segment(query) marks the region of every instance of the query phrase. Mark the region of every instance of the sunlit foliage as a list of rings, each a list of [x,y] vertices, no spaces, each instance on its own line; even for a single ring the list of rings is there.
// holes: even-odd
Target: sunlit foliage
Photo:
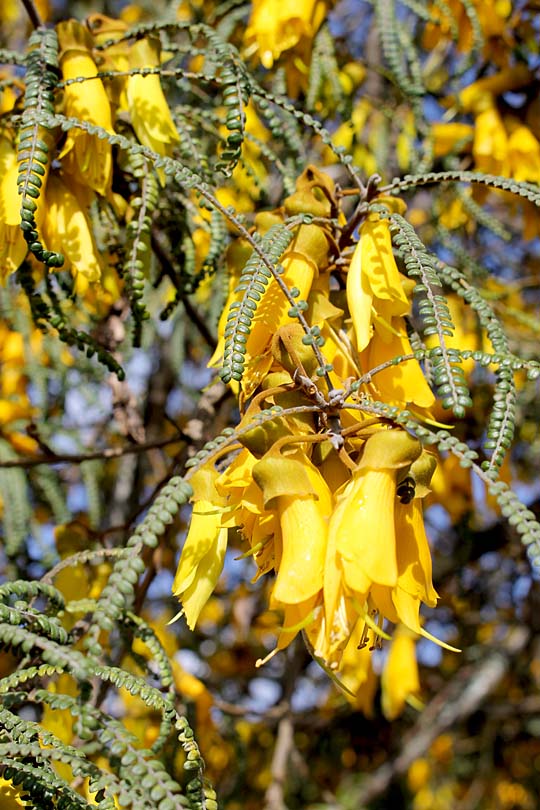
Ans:
[[[32,3],[9,0],[0,8],[0,648],[0,804],[2,808],[282,809],[360,807],[533,809],[540,789],[538,587],[540,567],[538,393],[540,209],[540,25],[536,2],[349,0]]]

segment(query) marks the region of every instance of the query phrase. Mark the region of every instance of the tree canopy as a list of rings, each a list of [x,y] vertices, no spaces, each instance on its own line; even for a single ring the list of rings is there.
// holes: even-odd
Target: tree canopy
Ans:
[[[540,13],[534,0],[296,0],[193,0],[144,2],[5,0],[0,10],[0,790],[1,808],[177,810],[307,810],[397,807],[406,810],[534,810],[540,788],[539,482],[540,272]]]

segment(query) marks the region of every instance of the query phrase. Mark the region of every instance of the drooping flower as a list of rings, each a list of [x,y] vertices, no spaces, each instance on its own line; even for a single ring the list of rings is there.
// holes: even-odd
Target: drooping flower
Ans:
[[[230,541],[242,543],[243,557],[251,557],[256,565],[254,580],[274,574],[269,606],[282,617],[275,646],[258,666],[289,645],[300,631],[314,659],[366,712],[370,709],[375,680],[368,651],[390,637],[384,622],[405,625],[410,631],[431,638],[421,625],[420,605],[434,606],[438,597],[432,585],[431,560],[420,503],[427,492],[435,460],[411,434],[396,426],[390,427],[362,410],[363,398],[430,407],[434,399],[415,358],[376,374],[357,391],[349,384],[378,365],[411,353],[405,318],[410,310],[409,292],[413,283],[400,274],[394,257],[388,218],[373,213],[360,227],[360,241],[347,275],[344,263],[332,266],[337,246],[327,222],[341,217],[332,182],[310,166],[284,204],[285,213],[292,217],[308,212],[319,220],[296,228],[292,242],[279,260],[285,271],[279,276],[290,287],[297,286],[312,334],[317,334],[328,376],[319,376],[320,362],[302,325],[288,313],[291,305],[277,284],[264,285],[245,340],[245,373],[237,388],[242,416],[236,434],[241,450],[234,448],[226,464],[218,451],[220,474],[210,463],[206,473],[216,492],[196,493],[193,523],[180,561],[181,579],[195,588],[198,576],[205,577],[199,562],[210,547],[214,556],[221,532],[233,530]],[[238,280],[252,251],[246,241],[236,240],[229,252],[232,274],[227,314],[231,303],[243,299]],[[284,219],[281,211],[259,214],[256,224],[261,234]],[[215,364],[223,353],[226,313],[219,322],[220,342],[211,364]],[[388,200],[389,210],[404,213],[401,203]],[[333,274],[340,275],[341,289],[331,287]],[[207,534],[200,529],[203,499]],[[185,610],[187,593],[175,588]],[[209,597],[206,580],[199,591]],[[193,546],[205,535],[196,553]],[[269,409],[278,409],[269,421]]]
[[[159,75],[154,73],[150,75],[135,74],[128,77],[126,88],[126,97],[133,127],[140,142],[161,156],[170,155],[173,147],[180,139],[162,88]],[[160,46],[157,38],[147,37],[135,42],[129,50],[129,63],[131,69],[160,67]],[[164,173],[159,170],[160,181],[164,182]]]
[[[76,278],[78,273],[90,282],[99,281],[101,274],[101,264],[98,250],[93,237],[93,230],[84,206],[80,201],[76,191],[85,196],[82,190],[72,183],[72,191],[64,178],[57,174],[50,174],[47,190],[47,206],[43,224],[43,230],[47,245],[52,249],[62,253],[66,261],[66,268],[70,268]]]
[[[23,809],[27,806],[26,802],[23,802],[23,795],[20,786],[14,784],[12,781],[0,778],[0,802],[3,810],[19,810]]]
[[[361,351],[366,348],[373,334],[373,311],[377,312],[384,304],[386,316],[402,316],[408,312],[409,305],[393,255],[388,221],[374,214],[366,220],[361,227],[360,240],[354,252],[347,277],[347,299],[355,333],[357,351]]]
[[[305,601],[322,591],[328,527],[328,522],[333,506],[332,495],[322,475],[302,451],[298,451],[291,455],[284,456],[270,452],[253,467],[253,476],[263,493],[265,508],[275,510],[279,519],[281,534],[281,556],[273,592],[273,601],[285,604],[297,604]]]
[[[393,634],[388,657],[383,670],[381,680],[382,693],[381,702],[384,716],[389,720],[393,720],[402,712],[406,702],[417,697],[420,690],[420,686],[415,647],[415,634],[402,625],[398,625]]]
[[[363,372],[367,372],[399,356],[412,353],[403,316],[409,313],[411,306],[405,290],[406,279],[399,273],[393,253],[389,224],[388,220],[375,214],[368,217],[360,229],[360,239],[353,254],[347,277],[347,301],[353,325],[353,337],[355,348],[360,354]],[[392,402],[413,403],[424,408],[432,407],[435,400],[416,359],[412,359],[383,370],[374,375],[372,384],[379,398]]]
[[[27,255],[28,247],[20,227],[20,199],[17,185],[18,167],[15,148],[10,139],[5,135],[0,135],[0,281],[4,282],[9,275],[17,270]]]
[[[213,591],[222,570],[227,544],[227,528],[221,525],[223,508],[226,502],[224,498],[220,497],[215,489],[215,481],[217,474],[205,469],[194,475],[192,479],[194,507],[190,527],[179,562],[173,585],[173,592],[181,601],[188,626],[193,630],[202,609]]]
[[[100,13],[95,13],[88,16],[86,23],[96,46],[103,46],[100,50],[100,68],[111,72],[126,73],[129,69],[129,44],[127,40],[121,39],[128,29],[127,23],[120,19],[112,18]],[[104,86],[114,109],[125,111],[128,109],[125,94],[127,79],[126,74],[109,78]],[[118,39],[122,40],[116,43]]]
[[[341,492],[336,494],[336,508],[330,521],[329,533],[336,536],[336,551],[340,558],[347,587],[358,595],[359,600],[365,600],[373,583],[392,587],[396,585],[398,576],[394,516],[398,470],[411,465],[421,452],[421,445],[404,431],[381,431],[368,439],[360,463]]]
[[[64,81],[84,77],[87,81],[67,84],[64,91],[64,106],[66,115],[101,127],[108,132],[113,133],[111,106],[101,79],[97,78],[98,70],[91,53],[92,41],[90,34],[82,24],[74,20],[58,23],[57,30],[60,47],[60,65]],[[88,133],[81,129],[71,129],[68,133],[65,145],[60,155],[64,171],[72,175],[77,182],[94,190],[104,196],[110,189],[112,177],[112,149],[108,142]]]
[[[246,343],[245,360],[246,369],[241,385],[242,394],[247,397],[259,386],[265,376],[269,372],[273,362],[272,339],[281,326],[293,323],[295,319],[289,315],[290,305],[276,280],[272,277],[261,296]],[[300,299],[307,299],[313,284],[319,274],[324,272],[328,265],[329,245],[324,230],[315,225],[303,224],[296,229],[292,240],[280,260],[283,271],[280,279],[289,289],[296,288]],[[297,191],[285,201],[285,208],[288,214],[298,213],[296,209],[319,216],[330,215],[330,202],[328,198],[332,193],[333,183],[326,189],[329,179],[314,167],[308,167],[297,183]],[[231,306],[243,299],[244,289],[238,282],[243,268],[252,251],[246,243],[239,242],[229,250],[229,258],[231,263],[230,292],[218,328],[220,339],[209,364],[212,368],[222,360],[225,342],[224,333]],[[262,232],[268,230],[272,225],[283,221],[282,216],[267,212],[255,219]],[[327,196],[320,190],[324,182]]]
[[[271,68],[284,51],[294,48],[306,40],[310,43],[325,17],[327,6],[326,0],[301,0],[297,2],[286,0],[277,4],[272,0],[254,0],[250,19],[246,30],[245,39],[248,51],[257,53],[261,62],[265,68]]]

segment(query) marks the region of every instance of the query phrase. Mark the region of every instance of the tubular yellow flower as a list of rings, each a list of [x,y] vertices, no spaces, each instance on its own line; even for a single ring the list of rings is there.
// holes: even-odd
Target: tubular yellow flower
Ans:
[[[214,589],[222,570],[227,544],[228,529],[222,525],[222,516],[226,500],[219,496],[215,488],[217,473],[214,469],[202,468],[191,478],[194,506],[190,526],[179,561],[173,584],[173,594],[179,598],[182,604],[182,612],[185,616],[190,629],[194,628],[200,613]]]
[[[396,496],[398,470],[409,466],[420,455],[421,449],[419,442],[403,431],[379,431],[366,442],[362,459],[350,480],[337,496],[337,506],[330,520],[329,531],[330,536],[335,534],[336,550],[341,560],[345,582],[352,591],[366,598],[373,583],[392,587],[397,584],[398,576],[394,511]]]
[[[397,503],[395,507],[395,529],[398,540],[397,547],[397,560],[398,574],[396,586],[392,593],[392,599],[400,620],[415,632],[421,632],[418,619],[420,601],[431,607],[436,605],[438,595],[432,585],[432,568],[431,557],[422,517],[422,508],[417,499],[408,504]]]
[[[409,312],[409,302],[405,294],[393,254],[388,221],[377,216],[367,218],[360,230],[360,240],[353,255],[347,278],[347,300],[355,332],[357,350],[361,351],[366,348],[372,336],[373,324],[372,310],[377,308],[377,301],[388,302],[387,315],[401,316]]]
[[[90,282],[94,282],[100,279],[101,273],[99,254],[92,235],[92,228],[87,215],[80,203],[78,198],[58,175],[51,174],[48,181],[47,196],[47,207],[43,226],[46,242],[52,250],[60,251],[66,259],[66,266],[70,266],[74,275],[80,274]]]
[[[486,104],[485,108],[476,116],[473,146],[473,154],[475,161],[475,166],[478,171],[500,175],[508,175],[508,137],[501,117],[493,102]]]
[[[285,603],[299,603],[317,594],[323,588],[323,574],[328,528],[328,520],[332,510],[332,498],[330,490],[320,473],[303,454],[298,454],[297,458],[303,465],[314,490],[314,495],[299,497],[295,495],[284,495],[277,499],[276,509],[279,515],[282,538],[282,555],[273,594],[275,600]]]
[[[123,72],[129,71],[129,42],[125,40],[115,44],[110,44],[124,35],[129,26],[123,20],[115,19],[99,13],[88,15],[86,24],[92,35],[95,45],[102,45],[108,42],[107,47],[100,52],[100,58],[104,60],[100,67],[104,70]],[[127,102],[125,96],[125,89],[127,81],[126,76],[118,76],[107,81],[106,89],[113,103],[113,108],[119,108],[127,112]]]
[[[374,470],[358,470],[337,497],[337,505],[330,522],[330,534],[335,533],[337,541],[336,549],[341,559],[345,582],[349,588],[366,597],[373,582],[393,587],[397,581],[396,546],[393,509],[396,496],[396,472],[390,469]]]
[[[20,227],[20,199],[17,188],[18,165],[16,158],[16,151],[9,138],[2,134],[0,141],[0,282],[4,282],[8,275],[16,271],[26,256],[28,248]]]
[[[253,467],[253,475],[263,492],[266,508],[275,510],[280,521],[282,548],[277,577],[273,592],[273,600],[285,604],[297,604],[309,599],[322,590],[324,562],[326,549],[328,518],[332,509],[332,498],[329,488],[320,473],[300,450],[291,455],[285,457],[275,453],[269,453]]]
[[[242,391],[247,397],[255,390],[270,370],[273,362],[272,347],[272,338],[281,326],[296,322],[289,314],[290,305],[275,279],[272,279],[266,287],[254,317],[252,327],[246,343],[246,368],[242,383]],[[281,264],[284,269],[281,279],[289,289],[296,287],[300,293],[300,298],[307,299],[313,283],[319,272],[327,265],[328,243],[321,228],[314,225],[301,225],[293,240],[281,260]],[[216,350],[209,363],[210,367],[218,364],[222,356],[225,343],[224,334],[229,309],[232,303],[242,299],[243,291],[238,289],[235,283],[230,293],[219,326],[220,338]],[[230,256],[234,262],[245,263],[247,257],[243,251],[239,249]]]
[[[529,128],[513,118],[508,118],[505,122],[510,133],[508,139],[508,154],[510,174],[517,181],[540,183],[540,144]]]
[[[374,375],[370,387],[377,392],[380,399],[390,402],[411,403],[423,408],[431,408],[435,403],[435,397],[428,384],[417,359],[411,359],[396,365],[390,366]],[[406,355],[411,354],[412,350],[403,318],[395,317],[391,319],[390,339],[384,340],[381,336],[381,329],[377,330],[367,347],[361,355],[362,368],[367,371],[393,359],[399,355]]]
[[[416,697],[420,690],[419,676],[415,650],[415,636],[400,624],[394,632],[387,660],[384,667],[381,679],[382,693],[381,703],[384,716],[389,720],[395,719],[402,711],[408,699]]]
[[[473,138],[474,130],[473,125],[456,122],[446,123],[440,122],[432,124],[431,131],[431,138],[433,142],[433,149],[434,157],[441,157],[446,155],[453,151],[458,144],[470,144]]]
[[[180,140],[167,102],[161,86],[159,75],[155,74],[144,76],[136,74],[127,78],[126,97],[134,130],[140,142],[161,156],[169,155],[175,143]],[[160,45],[157,39],[148,37],[135,42],[129,50],[129,62],[131,68],[154,68],[160,66]],[[164,182],[164,174],[161,170],[158,174],[162,183]]]
[[[70,84],[65,87],[64,96],[65,114],[101,127],[109,132],[113,132],[110,104],[101,79],[96,78],[98,71],[91,54],[92,40],[84,25],[74,20],[69,20],[58,24],[57,29],[61,51],[60,56],[60,64],[64,81],[84,76],[88,81]],[[104,196],[110,188],[112,175],[112,151],[109,143],[79,129],[70,130],[60,157],[65,171],[73,175],[78,182],[93,189]]]
[[[283,52],[297,46],[302,39],[312,40],[325,17],[327,3],[322,0],[285,0],[277,4],[272,0],[253,0],[251,16],[244,36],[249,52],[257,52],[263,67],[270,68]]]

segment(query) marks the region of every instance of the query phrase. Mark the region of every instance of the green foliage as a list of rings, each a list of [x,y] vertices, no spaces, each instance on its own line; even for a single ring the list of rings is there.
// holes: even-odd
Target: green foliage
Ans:
[[[233,1],[213,6],[207,23],[179,21],[141,22],[94,48],[103,58],[150,35],[159,41],[160,67],[100,68],[98,78],[109,88],[127,77],[160,77],[181,140],[161,151],[139,142],[134,124],[122,109],[114,132],[64,114],[61,97],[70,83],[83,88],[95,78],[61,82],[55,29],[40,27],[30,35],[25,59],[12,50],[0,49],[0,60],[24,70],[24,94],[4,121],[17,135],[21,229],[30,251],[2,297],[2,305],[19,311],[5,323],[29,342],[35,327],[43,333],[43,362],[29,350],[20,364],[21,387],[32,389],[32,409],[0,426],[0,489],[6,582],[0,586],[0,646],[12,662],[0,676],[0,758],[3,778],[19,787],[22,800],[38,808],[116,807],[217,810],[216,793],[205,775],[199,740],[206,728],[177,684],[172,660],[143,605],[158,572],[171,571],[192,490],[189,477],[207,465],[223,471],[251,432],[308,420],[314,444],[323,435],[341,452],[351,412],[383,426],[403,428],[444,460],[451,457],[477,477],[525,548],[534,576],[540,571],[540,527],[536,515],[503,479],[517,439],[526,445],[534,420],[523,415],[540,371],[534,341],[525,342],[489,287],[492,239],[516,244],[512,212],[500,217],[508,198],[452,192],[465,210],[472,231],[449,231],[433,219],[413,227],[411,213],[460,183],[540,207],[540,189],[532,183],[474,171],[468,158],[435,162],[424,106],[429,80],[421,32],[451,10],[448,3],[372,1],[370,13],[378,31],[382,62],[374,67],[387,121],[377,134],[373,153],[391,152],[392,103],[403,104],[413,117],[412,172],[383,185],[331,138],[334,124],[349,119],[362,92],[344,90],[338,73],[353,54],[341,53],[325,24],[314,38],[308,73],[294,102],[284,92],[297,66],[292,58],[267,75],[241,46],[248,8]],[[414,283],[414,307],[405,317],[412,350],[369,368],[339,328],[339,338],[362,372],[336,391],[330,381],[336,365],[325,361],[322,331],[345,306],[347,272],[361,225],[375,212],[388,223],[400,271]],[[67,133],[75,131],[111,147],[115,171],[110,193],[95,198],[85,210],[99,254],[108,262],[97,303],[64,265],[64,256],[45,247],[36,218],[47,173],[58,170]],[[290,379],[239,427],[224,384],[244,381],[246,346],[270,283],[278,286],[317,361],[312,378],[298,365]],[[280,262],[299,223],[323,225],[329,258],[329,323],[311,324],[297,289],[284,283]],[[262,232],[253,211],[275,209],[295,191],[295,180],[308,163],[331,160],[336,186],[333,220],[303,212]],[[438,399],[433,413],[385,402],[375,392],[380,372],[419,362]],[[214,398],[201,371],[214,345],[218,310],[227,290],[231,245],[239,236],[250,249],[228,312],[218,395]],[[252,678],[252,648],[263,649],[250,617],[262,611],[251,582],[246,588],[246,613],[228,613],[231,647]],[[471,50],[452,54],[455,82],[473,65],[486,44],[475,2],[462,2],[471,30]],[[131,698],[155,719],[156,737],[149,742],[130,728],[124,705]],[[456,295],[477,325],[476,349],[454,345],[461,326],[450,309]],[[67,573],[86,575],[97,586],[66,597],[58,583]],[[211,684],[222,696],[223,714],[248,693],[248,677],[231,701],[227,695],[228,674]],[[85,416],[82,425],[70,427],[69,392],[80,388],[88,399],[72,408]],[[336,751],[357,733],[333,725],[327,738]],[[384,197],[408,194],[409,214],[391,213]],[[519,310],[515,320],[530,334],[539,328],[532,310]],[[63,550],[54,530],[60,526],[80,535]],[[133,404],[138,372],[145,388],[144,408]],[[26,457],[10,436],[38,442]],[[203,640],[219,661],[219,643],[208,634]],[[283,715],[289,710],[291,694],[283,677]],[[306,741],[320,737],[320,728],[306,724]],[[20,288],[28,299],[28,318],[16,295]],[[458,41],[460,28],[451,20],[449,38]],[[69,744],[61,736],[62,724],[74,731]],[[253,113],[261,127],[254,133],[247,124]],[[144,352],[150,372],[136,368]],[[288,394],[299,394],[302,403],[289,405]],[[377,167],[392,178],[394,165]],[[312,677],[301,659],[302,678]]]

